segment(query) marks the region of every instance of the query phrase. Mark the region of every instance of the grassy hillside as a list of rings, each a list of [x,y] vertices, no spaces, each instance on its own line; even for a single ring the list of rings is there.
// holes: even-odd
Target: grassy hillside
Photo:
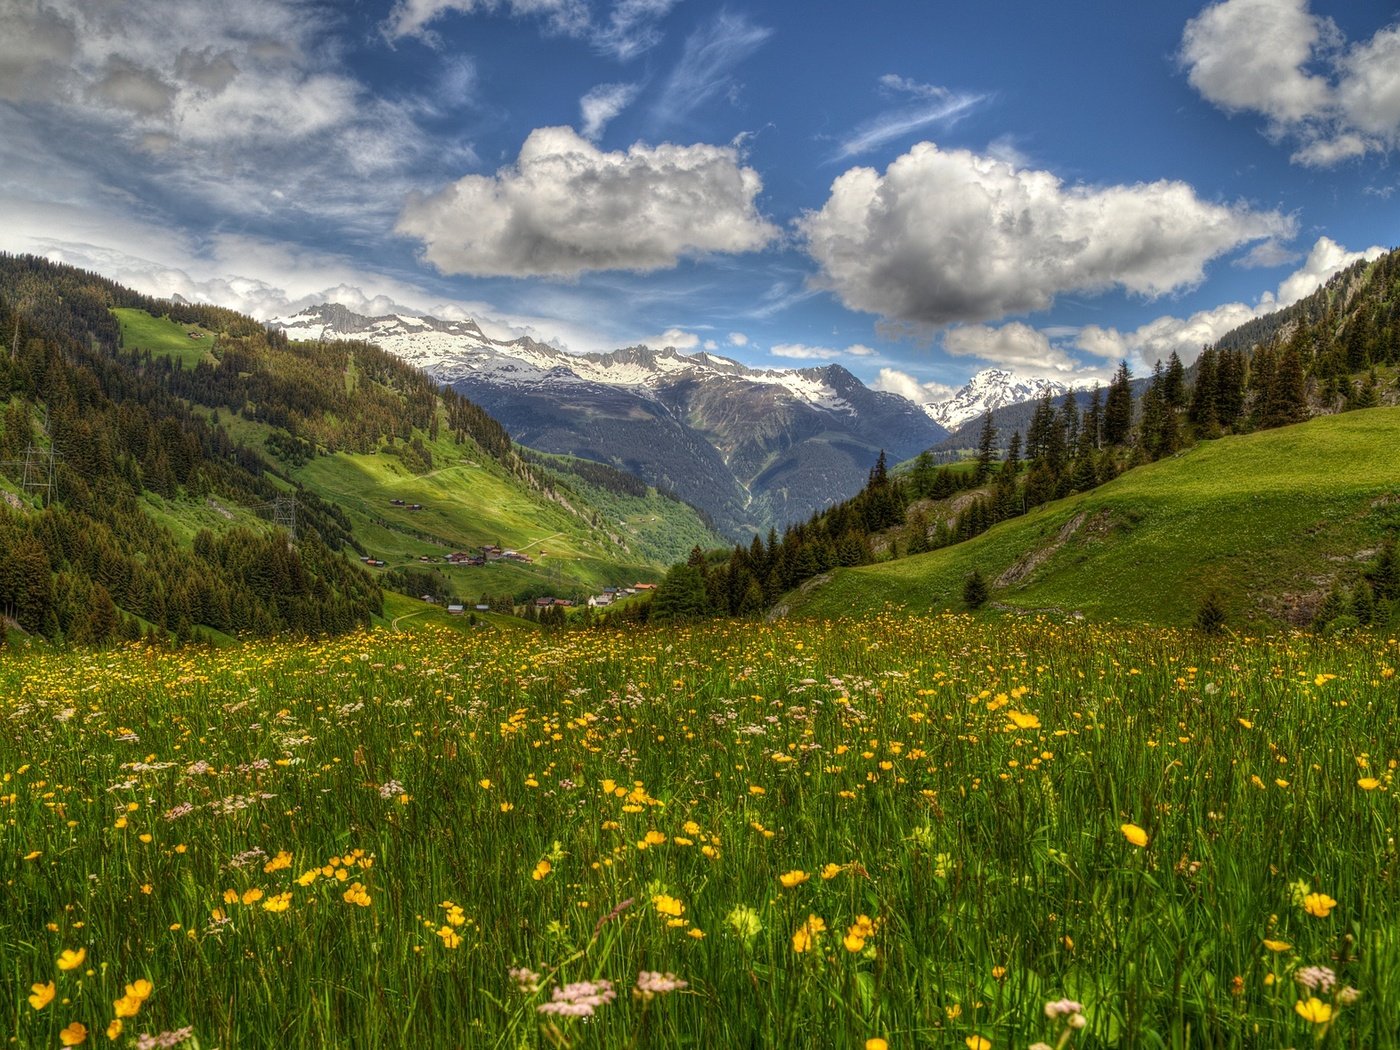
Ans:
[[[202,362],[215,363],[211,351],[215,336],[214,332],[199,324],[180,324],[167,317],[156,317],[143,310],[128,308],[117,308],[112,311],[121,327],[121,346],[128,351],[149,351],[153,357],[178,360],[184,368],[192,368]]]
[[[955,547],[893,562],[836,571],[783,601],[789,615],[828,617],[895,605],[918,611],[959,607],[963,580],[975,567],[990,581],[992,604],[1015,610],[1047,610],[1135,622],[1189,624],[1207,591],[1219,589],[1233,625],[1295,620],[1307,614],[1337,577],[1370,555],[1388,527],[1400,523],[1400,409],[1381,408],[1316,419],[1303,425],[1200,444],[1183,454],[1135,470],[1094,491],[1054,502]]]
[[[689,507],[651,492],[642,497],[616,495],[569,476],[569,491],[545,491],[539,478],[532,484],[472,444],[415,434],[433,461],[428,470],[386,446],[369,453],[342,451],[320,454],[299,465],[287,464],[289,479],[345,511],[355,536],[368,554],[387,563],[376,575],[398,569],[431,570],[441,582],[442,591],[473,601],[481,595],[584,597],[606,585],[655,579],[662,567],[695,545],[712,546],[723,542]],[[440,561],[445,554],[471,549],[491,543],[529,555],[531,562],[500,561],[483,566],[447,566]],[[235,415],[223,424],[237,440],[272,455],[276,428]],[[677,545],[677,536],[687,542],[682,551]]]
[[[0,255],[0,616],[29,634],[56,640],[103,643],[149,630],[182,638],[297,633],[325,634],[389,620],[379,586],[471,602],[487,594],[506,606],[546,594],[579,599],[603,587],[654,578],[679,552],[675,543],[720,543],[692,509],[644,487],[616,498],[531,463],[485,411],[372,344],[338,341],[294,344],[234,311],[151,300],[102,278],[34,258]],[[53,449],[52,496],[41,509],[34,492],[21,492],[26,448]],[[489,544],[520,551],[521,559],[447,568],[442,556]],[[271,521],[273,506],[294,495],[297,527],[293,546]]]

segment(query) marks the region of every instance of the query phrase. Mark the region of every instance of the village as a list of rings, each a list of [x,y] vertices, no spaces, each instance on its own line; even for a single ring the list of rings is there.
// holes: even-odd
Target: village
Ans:
[[[606,586],[585,599],[558,597],[547,595],[526,600],[525,609],[534,614],[556,609],[562,612],[575,608],[606,609],[625,599],[654,591],[657,585],[652,582],[639,582]],[[485,544],[466,550],[458,550],[442,555],[420,554],[417,561],[426,565],[440,563],[447,566],[485,567],[496,563],[507,562],[529,565],[535,564],[536,558],[521,551],[494,544]],[[422,601],[443,606],[450,615],[464,615],[470,611],[481,612],[495,611],[493,605],[484,601],[475,603],[469,610],[468,604],[449,599],[445,601],[431,594],[421,594]],[[395,498],[388,501],[390,506],[408,511],[419,512],[425,509],[424,505]],[[370,554],[360,556],[360,562],[370,568],[387,568],[387,561]],[[536,554],[541,559],[548,557],[548,551],[542,548]]]

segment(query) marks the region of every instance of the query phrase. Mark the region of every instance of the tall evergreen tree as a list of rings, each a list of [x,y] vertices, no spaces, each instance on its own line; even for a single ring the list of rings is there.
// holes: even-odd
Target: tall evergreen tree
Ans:
[[[1127,362],[1122,361],[1109,386],[1104,412],[1103,429],[1103,442],[1110,446],[1121,446],[1127,443],[1131,433],[1133,418],[1133,401],[1131,387],[1131,374]]]
[[[991,413],[988,409],[984,414],[983,423],[979,438],[975,475],[975,482],[980,485],[990,477],[992,464],[996,457],[996,444],[997,430],[993,423]]]

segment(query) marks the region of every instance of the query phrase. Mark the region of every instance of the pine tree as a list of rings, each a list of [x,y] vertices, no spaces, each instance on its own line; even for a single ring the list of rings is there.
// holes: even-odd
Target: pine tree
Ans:
[[[987,583],[978,569],[974,569],[965,579],[962,595],[964,604],[970,609],[975,610],[980,608],[988,601],[989,593]]]
[[[991,465],[996,457],[996,444],[997,430],[993,423],[991,413],[988,409],[984,415],[983,423],[980,435],[976,462],[975,483],[979,485],[984,483],[991,474]]]
[[[1219,431],[1217,353],[1213,348],[1205,348],[1198,360],[1196,379],[1192,390],[1188,418],[1202,437],[1214,437]]]
[[[1163,395],[1165,403],[1174,410],[1185,407],[1185,369],[1176,350],[1170,354],[1164,377]]]
[[[1103,428],[1103,442],[1110,446],[1121,446],[1127,443],[1131,433],[1133,408],[1131,385],[1131,374],[1126,361],[1122,361],[1109,386],[1104,413]]]
[[[1223,632],[1226,621],[1226,614],[1222,600],[1218,592],[1211,590],[1203,599],[1198,609],[1195,621],[1196,626],[1202,633],[1213,636]]]

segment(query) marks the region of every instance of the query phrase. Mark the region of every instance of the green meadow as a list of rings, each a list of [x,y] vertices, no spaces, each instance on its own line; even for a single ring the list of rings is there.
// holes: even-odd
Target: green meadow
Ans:
[[[12,1046],[143,1046],[184,1032],[198,1047],[970,1047],[1393,1047],[1400,1044],[1400,858],[1396,845],[1396,639],[1203,636],[1022,617],[993,622],[892,612],[863,618],[612,631],[382,630],[319,643],[267,642],[220,650],[5,651],[0,662],[0,1028]]]
[[[1284,622],[1326,592],[1333,578],[1371,554],[1400,517],[1400,408],[1380,408],[1315,419],[1305,424],[1201,443],[1174,457],[1139,467],[1095,490],[1051,503],[997,526],[970,541],[927,554],[859,568],[839,569],[784,601],[792,614],[810,616],[880,611],[887,603],[913,611],[960,607],[963,581],[975,568],[990,582],[992,604],[1011,610],[1084,615],[1096,620],[1189,625],[1207,592],[1218,592],[1234,626]]]
[[[215,333],[198,325],[177,323],[168,317],[156,317],[145,311],[131,308],[114,308],[112,312],[120,324],[122,347],[128,351],[149,351],[153,357],[178,360],[184,368],[192,368],[201,362],[216,363],[212,350],[215,338]],[[192,333],[198,333],[199,338],[194,338]]]

